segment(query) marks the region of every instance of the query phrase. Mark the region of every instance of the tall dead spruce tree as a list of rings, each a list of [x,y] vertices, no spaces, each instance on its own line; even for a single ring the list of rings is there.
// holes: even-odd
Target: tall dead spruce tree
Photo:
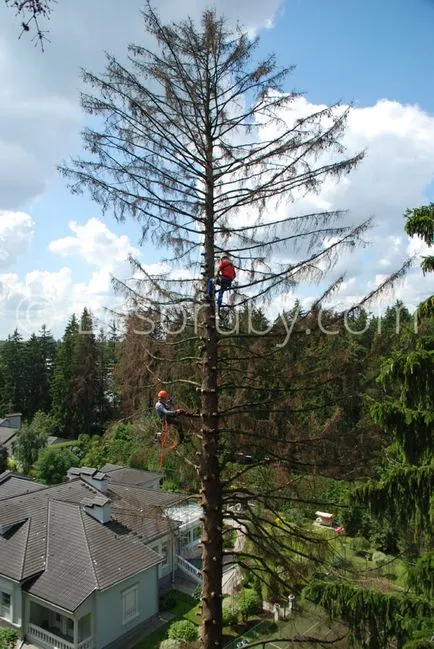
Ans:
[[[198,308],[201,346],[201,435],[199,471],[203,514],[203,615],[202,640],[204,649],[222,647],[223,486],[221,472],[219,413],[219,341],[223,338],[216,323],[214,303],[206,300],[207,279],[214,276],[216,259],[222,250],[229,250],[238,266],[249,273],[249,299],[254,299],[322,274],[338,252],[356,243],[368,224],[348,228],[339,221],[341,214],[329,212],[271,219],[265,209],[269,201],[289,203],[304,192],[316,192],[324,179],[349,173],[362,155],[330,162],[333,153],[342,154],[339,142],[348,112],[336,105],[285,123],[296,96],[282,91],[282,85],[290,70],[278,68],[273,56],[256,63],[256,43],[238,30],[233,30],[211,10],[204,13],[199,27],[190,20],[165,26],[149,5],[144,15],[148,34],[155,40],[150,49],[132,44],[126,66],[109,56],[105,75],[99,76],[84,71],[83,79],[94,91],[81,97],[85,112],[98,117],[98,130],[85,129],[84,142],[90,158],[77,160],[60,170],[69,178],[72,191],[88,190],[93,198],[120,221],[132,216],[142,224],[143,237],[174,251],[174,261],[201,271],[201,293],[194,292],[192,279],[177,283],[149,277],[145,295],[160,292],[159,309],[174,304]],[[285,247],[296,241],[306,253],[302,261],[285,261]],[[278,252],[282,261],[275,261]]]

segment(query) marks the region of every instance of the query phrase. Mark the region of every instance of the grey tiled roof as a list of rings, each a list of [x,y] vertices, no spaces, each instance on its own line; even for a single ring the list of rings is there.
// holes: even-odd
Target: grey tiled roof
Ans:
[[[168,493],[154,489],[111,483],[104,493],[88,484],[84,479],[77,478],[53,487],[45,487],[17,477],[3,474],[0,478],[0,526],[13,526],[0,537],[0,573],[17,581],[27,581],[27,589],[32,594],[72,612],[95,589],[106,588],[128,577],[152,567],[161,561],[161,557],[147,548],[145,544],[177,527],[179,523],[165,517],[162,509],[186,500],[187,495]],[[113,519],[105,526],[87,514],[84,505],[106,505],[109,501]],[[8,485],[15,484],[19,492],[1,499],[2,490]]]
[[[106,588],[126,578],[156,565],[161,561],[161,557],[138,541],[134,541],[131,537],[119,537],[89,516],[78,505],[50,500],[48,508],[47,550],[45,571],[27,588],[28,592],[69,611],[74,611],[93,591]]]
[[[111,483],[115,482],[117,483],[141,486],[143,486],[163,477],[163,474],[154,472],[144,471],[137,469],[132,469],[127,467],[123,467],[118,465],[107,464],[101,468],[101,471],[107,473]]]
[[[72,481],[67,483],[53,487],[40,488],[36,491],[17,495],[0,501],[0,524],[5,525],[16,523],[25,520],[29,520],[29,533],[23,561],[22,572],[18,574],[11,574],[11,569],[8,565],[7,554],[2,555],[0,551],[0,574],[6,574],[14,579],[21,580],[40,573],[45,567],[48,509],[48,504],[50,500],[55,498],[61,500],[78,503],[84,498],[89,496],[98,495],[98,492],[87,485],[82,481]],[[10,548],[14,543],[13,535],[10,539],[0,536],[0,545],[5,544]],[[1,560],[3,555],[4,561]]]
[[[110,484],[107,494],[111,497],[112,525],[118,533],[129,534],[134,534],[145,543],[150,543],[154,539],[166,534],[180,525],[163,515],[163,508],[185,501],[187,495],[164,492],[158,490],[114,484]]]
[[[87,506],[103,506],[109,503],[110,502],[109,498],[106,497],[101,495],[94,495],[96,496],[92,496],[84,498],[80,503],[81,504]]]
[[[4,426],[0,425],[0,445],[5,445],[13,439],[17,432],[17,429],[6,426]]]
[[[133,501],[139,506],[148,506],[167,507],[184,501],[188,498],[187,494],[167,492],[155,489],[148,489],[141,487],[122,484],[117,484],[110,481],[108,489],[106,493],[113,499],[113,495],[118,498],[123,500],[127,504]]]
[[[26,477],[10,472],[5,472],[0,475],[0,500],[27,493],[37,491],[44,488],[44,486],[37,483]]]
[[[30,521],[28,520],[20,523],[0,537],[0,573],[7,577],[20,581],[23,577],[24,565],[24,561],[26,554],[26,550],[30,528]]]

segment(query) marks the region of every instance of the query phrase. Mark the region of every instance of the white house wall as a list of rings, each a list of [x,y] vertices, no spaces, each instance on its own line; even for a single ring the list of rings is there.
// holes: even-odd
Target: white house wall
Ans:
[[[95,593],[94,619],[94,628],[95,632],[94,643],[95,649],[101,649],[141,624],[158,612],[158,580],[157,565],[146,571],[135,575],[106,590]],[[134,619],[127,623],[123,624],[122,593],[138,584],[138,608],[139,614]]]
[[[19,583],[13,581],[6,578],[0,576],[0,591],[9,593],[11,595],[12,615],[12,619],[7,621],[20,629],[22,625],[22,598],[21,587]]]
[[[160,583],[168,581],[171,577],[174,566],[174,544],[172,536],[165,536],[149,544],[148,547],[158,554],[162,556],[166,554],[163,550],[166,545],[167,549],[167,562],[164,566],[161,562],[158,566],[158,576]]]

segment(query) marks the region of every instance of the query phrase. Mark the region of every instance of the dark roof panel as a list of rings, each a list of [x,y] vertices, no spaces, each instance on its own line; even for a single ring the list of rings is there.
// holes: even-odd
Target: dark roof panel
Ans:
[[[162,558],[144,545],[177,527],[178,523],[164,515],[164,508],[187,500],[187,495],[169,493],[141,487],[110,482],[109,489],[104,493],[85,482],[84,478],[76,478],[49,488],[9,474],[1,474],[0,479],[0,525],[4,526],[5,532],[0,538],[0,573],[18,581],[27,580],[27,588],[30,593],[72,612],[95,590],[110,587],[119,581],[157,565]],[[87,513],[84,506],[106,505],[110,502],[112,520],[104,525]],[[1,500],[1,495],[8,487],[12,493]],[[12,484],[19,492],[13,493]]]
[[[46,570],[28,588],[28,592],[72,612],[95,590],[107,588],[128,577],[156,565],[161,561],[161,557],[138,541],[128,537],[119,537],[109,529],[103,526],[88,515],[77,505],[54,501],[49,503]]]
[[[45,487],[23,476],[22,476],[7,472],[0,475],[0,500],[2,500],[15,496],[41,490]]]
[[[134,485],[144,485],[161,478],[163,474],[154,472],[144,471],[116,465],[108,464],[102,467],[101,471],[106,472],[111,483],[112,482]]]

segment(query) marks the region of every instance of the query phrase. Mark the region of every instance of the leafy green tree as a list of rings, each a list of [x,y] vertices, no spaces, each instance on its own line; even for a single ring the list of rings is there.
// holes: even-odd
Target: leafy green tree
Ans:
[[[234,605],[228,604],[224,604],[222,609],[223,625],[226,626],[233,626],[237,624],[238,620],[238,607]]]
[[[68,448],[64,448],[56,449],[55,446],[42,449],[35,464],[35,475],[37,480],[48,485],[58,484],[66,480],[68,468],[79,465],[79,460],[75,454]]]
[[[254,589],[242,589],[241,595],[238,602],[238,609],[244,622],[251,616],[257,615],[262,612],[262,600]]]
[[[8,453],[7,449],[4,445],[0,445],[0,474],[7,470],[8,466]]]
[[[22,469],[25,474],[29,473],[39,454],[40,450],[46,447],[48,437],[52,432],[53,423],[50,417],[45,413],[40,412],[36,414],[31,423],[24,423],[15,435],[13,446],[13,454],[15,458],[21,465]]]
[[[87,444],[84,456],[81,458],[80,465],[85,466],[91,467],[99,469],[105,464],[107,463],[107,457],[106,448],[104,445],[103,439],[97,435],[93,435],[90,439],[88,444]]]

